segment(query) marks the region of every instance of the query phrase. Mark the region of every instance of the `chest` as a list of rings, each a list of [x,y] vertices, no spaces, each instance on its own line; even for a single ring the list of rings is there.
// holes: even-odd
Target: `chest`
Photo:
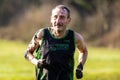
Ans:
[[[72,45],[73,45],[71,40],[69,39],[65,39],[59,40],[48,38],[50,39],[46,39],[44,44],[44,48],[49,50],[52,51],[70,51],[72,49]]]

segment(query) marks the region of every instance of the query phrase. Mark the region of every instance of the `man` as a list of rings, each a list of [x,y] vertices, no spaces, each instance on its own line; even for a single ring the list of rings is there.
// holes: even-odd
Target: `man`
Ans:
[[[41,29],[36,32],[28,46],[28,47],[25,54],[25,58],[29,60],[29,61],[35,65],[36,65],[36,80],[74,80],[73,77],[74,61],[74,57],[75,47],[77,47],[79,52],[79,62],[76,71],[76,76],[78,79],[82,78],[83,74],[82,75],[83,65],[85,64],[87,57],[87,49],[84,41],[82,36],[78,33],[73,31],[74,30],[67,29],[67,25],[69,24],[71,20],[70,15],[70,11],[66,6],[62,5],[58,5],[52,10],[51,21],[52,27],[46,28]],[[35,57],[33,54],[35,49],[37,53]]]

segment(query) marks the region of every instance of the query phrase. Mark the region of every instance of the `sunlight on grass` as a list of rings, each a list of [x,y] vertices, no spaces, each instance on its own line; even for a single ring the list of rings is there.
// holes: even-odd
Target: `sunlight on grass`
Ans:
[[[31,65],[33,64],[28,63],[24,58],[24,54],[26,45],[22,42],[16,42],[12,41],[0,40],[0,46],[1,52],[0,57],[0,61],[1,67],[0,65],[1,70],[0,68],[0,73],[3,73],[1,74],[0,75],[0,80],[33,80],[34,78],[34,66]]]
[[[35,80],[35,72],[34,65],[33,65],[26,60],[24,58],[24,53],[26,49],[27,45],[25,43],[18,41],[16,42],[14,41],[0,40],[0,69],[0,80]],[[89,45],[88,49],[89,55],[88,53],[88,58],[83,70],[84,76],[81,80],[120,80],[120,62],[119,64],[120,58],[120,50],[114,49],[102,48],[90,47]],[[76,49],[75,56],[75,70],[77,65],[77,61],[78,53]],[[75,76],[74,75],[74,80],[77,80]]]
[[[88,59],[85,65],[85,70],[84,68],[85,75],[83,79],[81,80],[118,80],[120,79],[119,74],[120,76],[120,68],[119,70],[120,65],[119,60],[120,62],[120,55],[119,57],[120,50],[115,49],[101,48],[89,47],[88,50],[89,52]],[[88,77],[90,78],[87,78]]]

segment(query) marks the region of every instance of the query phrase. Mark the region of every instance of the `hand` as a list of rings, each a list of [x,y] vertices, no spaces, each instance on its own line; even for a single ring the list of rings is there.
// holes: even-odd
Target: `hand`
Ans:
[[[43,62],[43,60],[39,59],[37,63],[37,67],[40,68],[42,68]]]
[[[76,71],[76,75],[77,79],[79,79],[83,77],[83,72],[82,74],[83,66],[81,62],[77,67]]]
[[[40,68],[46,68],[47,69],[48,68],[48,64],[46,63],[45,59],[42,60],[40,59],[37,64],[37,67]]]

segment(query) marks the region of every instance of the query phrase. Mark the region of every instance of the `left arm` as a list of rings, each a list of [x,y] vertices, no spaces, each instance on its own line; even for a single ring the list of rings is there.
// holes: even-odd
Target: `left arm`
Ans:
[[[78,62],[79,60],[78,65],[76,71],[76,77],[79,79],[83,77],[82,69],[83,71],[83,65],[85,64],[87,57],[88,54],[86,45],[83,38],[80,34],[76,33],[75,34],[76,42],[76,46],[79,52],[79,56],[78,60],[79,58]]]
[[[76,41],[76,46],[78,50],[79,54],[79,59],[78,57],[79,61],[78,59],[80,65],[81,62],[83,66],[84,65],[86,61],[87,57],[88,54],[86,45],[83,38],[80,34],[76,33],[75,35]]]

